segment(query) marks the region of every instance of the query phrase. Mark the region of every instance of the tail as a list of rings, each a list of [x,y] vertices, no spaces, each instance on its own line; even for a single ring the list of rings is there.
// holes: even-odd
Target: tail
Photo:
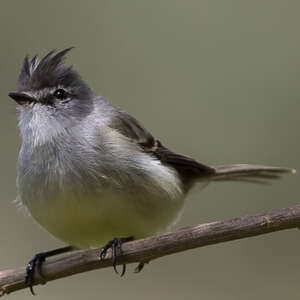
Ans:
[[[233,165],[229,165],[213,167],[212,168],[214,171],[211,177],[213,181],[239,181],[244,182],[263,183],[267,183],[271,179],[280,179],[281,175],[289,173],[293,174],[297,173],[295,169],[276,167],[256,165],[246,164],[235,164]]]

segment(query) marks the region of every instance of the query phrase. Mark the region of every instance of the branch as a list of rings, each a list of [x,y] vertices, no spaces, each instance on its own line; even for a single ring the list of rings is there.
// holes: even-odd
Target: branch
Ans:
[[[118,256],[117,264],[145,262],[167,255],[191,249],[219,243],[263,234],[287,229],[300,227],[300,205],[281,209],[262,214],[237,218],[226,221],[220,221],[183,228],[176,231],[126,243],[122,245],[122,255]],[[45,279],[49,281],[96,269],[106,268],[111,266],[111,253],[109,252],[104,260],[99,260],[99,249],[77,251],[61,256],[50,258],[43,264],[42,269],[43,278],[38,274],[35,275],[35,284],[41,284],[45,283]],[[25,288],[25,268],[7,270],[0,272],[0,296]]]

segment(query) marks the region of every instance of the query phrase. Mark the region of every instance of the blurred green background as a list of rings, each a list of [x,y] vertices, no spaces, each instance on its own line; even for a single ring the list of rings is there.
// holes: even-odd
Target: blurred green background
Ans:
[[[173,150],[189,155],[205,163],[216,164],[244,162],[294,167],[300,170],[299,156],[300,150],[299,134],[300,118],[300,66],[299,1],[262,0],[246,1],[180,0],[146,1],[32,1],[2,0],[0,4],[0,35],[1,39],[0,62],[0,94],[2,100],[0,114],[1,147],[0,230],[0,269],[23,266],[36,253],[63,245],[24,215],[13,202],[16,196],[15,180],[16,174],[16,161],[20,144],[15,103],[8,98],[7,93],[16,89],[16,82],[24,54],[43,54],[54,48],[60,49],[75,46],[68,59],[96,91],[135,116],[157,137]],[[300,230],[290,230],[198,249],[167,257],[154,261],[139,275],[133,274],[133,266],[129,266],[127,275],[121,279],[110,269],[100,270],[49,283],[36,289],[39,299],[181,299],[299,299],[300,251]],[[212,184],[202,191],[196,189],[188,196],[185,212],[178,226],[182,226],[253,214],[277,208],[290,206],[299,202],[299,175],[287,177],[268,186],[231,183]],[[9,299],[33,299],[28,290],[12,294]]]

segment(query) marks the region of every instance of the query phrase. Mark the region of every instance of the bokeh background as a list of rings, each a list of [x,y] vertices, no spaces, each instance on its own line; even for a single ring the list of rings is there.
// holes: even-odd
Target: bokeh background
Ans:
[[[300,150],[299,132],[300,120],[300,36],[300,1],[263,0],[243,1],[180,0],[126,1],[32,1],[2,0],[0,4],[0,93],[1,99],[0,122],[1,141],[0,156],[0,269],[23,266],[34,253],[55,248],[63,245],[17,209],[13,201],[16,196],[15,180],[16,174],[16,161],[20,144],[15,106],[6,93],[15,90],[17,77],[24,54],[43,54],[54,48],[60,49],[75,46],[68,59],[96,91],[132,114],[169,147],[206,163],[217,164],[240,162],[259,163],[300,168],[299,156]],[[95,271],[52,282],[37,288],[37,299],[181,299],[299,299],[300,251],[300,230],[290,230],[198,249],[155,260],[140,275],[132,274],[133,266],[129,266],[127,275],[121,279],[109,269]],[[212,184],[202,191],[196,189],[188,196],[185,212],[178,226],[183,226],[252,214],[299,203],[299,175],[287,177],[269,186],[231,183]],[[33,299],[26,289],[12,295],[11,299]]]

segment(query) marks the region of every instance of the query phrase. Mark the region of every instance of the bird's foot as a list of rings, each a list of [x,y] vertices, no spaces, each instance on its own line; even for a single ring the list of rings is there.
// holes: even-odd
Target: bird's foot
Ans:
[[[111,249],[112,263],[114,270],[114,271],[122,277],[125,274],[126,270],[126,264],[123,264],[122,268],[122,272],[120,273],[118,271],[116,267],[117,263],[117,256],[121,255],[122,253],[122,244],[126,242],[134,240],[133,239],[133,237],[128,237],[124,238],[115,238],[107,243],[101,250],[100,255],[100,259],[104,259],[106,255],[108,250]]]
[[[42,252],[35,255],[28,263],[26,267],[25,283],[27,287],[29,287],[30,291],[32,295],[36,295],[33,289],[35,272],[37,271],[40,277],[44,279],[44,283],[46,283],[46,281],[43,276],[41,271],[41,267],[43,263],[46,259],[48,257],[67,252],[73,249],[70,245],[66,247],[60,248],[46,252]]]
[[[40,276],[43,277],[41,273],[41,266],[44,261],[45,261],[46,257],[45,253],[38,253],[29,261],[26,267],[26,273],[25,282],[26,286],[28,286],[32,295],[35,295],[35,293],[33,289],[34,281],[34,275],[36,270],[38,271]]]

